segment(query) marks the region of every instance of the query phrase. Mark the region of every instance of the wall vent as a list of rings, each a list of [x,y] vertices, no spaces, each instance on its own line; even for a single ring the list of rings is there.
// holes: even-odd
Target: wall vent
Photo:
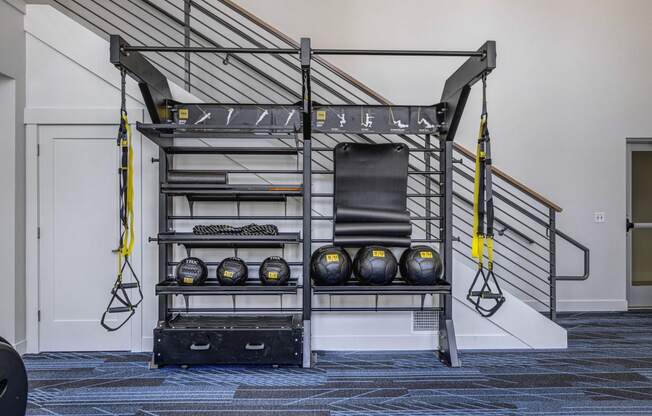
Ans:
[[[414,311],[412,314],[412,332],[434,332],[438,330],[438,311],[428,310],[430,311]]]

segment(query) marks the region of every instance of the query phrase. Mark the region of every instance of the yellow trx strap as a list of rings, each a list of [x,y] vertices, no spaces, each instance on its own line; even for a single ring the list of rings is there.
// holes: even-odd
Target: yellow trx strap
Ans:
[[[127,258],[132,254],[135,239],[134,218],[134,180],[133,157],[133,153],[132,132],[129,124],[128,117],[126,112],[122,112],[122,119],[126,128],[127,133],[126,138],[122,139],[121,145],[128,153],[128,159],[127,166],[122,166],[121,169],[127,169],[126,198],[126,205],[127,221],[125,225],[125,234],[119,252],[120,268],[122,258]]]
[[[120,121],[117,144],[120,150],[119,180],[120,184],[120,201],[119,218],[121,229],[118,247],[115,251],[117,255],[117,276],[111,292],[111,297],[100,322],[103,327],[109,331],[118,331],[135,314],[135,310],[143,299],[143,295],[139,279],[130,263],[130,257],[133,251],[135,240],[134,185],[134,153],[131,126],[130,127],[125,104],[126,98],[125,94],[126,71],[122,70],[121,108]],[[118,325],[111,325],[107,318],[108,314],[128,314]],[[139,298],[137,302],[133,301],[126,290],[137,289]],[[133,282],[124,283],[125,271],[129,272],[133,278]]]
[[[492,185],[492,175],[490,141],[486,100],[486,77],[483,75],[483,109],[481,118],[476,151],[474,183],[473,216],[472,257],[477,260],[477,271],[466,297],[474,306],[477,312],[486,317],[490,317],[499,310],[505,299],[493,271],[494,233],[493,229],[494,219],[494,211]],[[485,248],[487,259],[487,268],[484,267]]]
[[[486,125],[486,117],[483,113],[481,120],[478,139],[476,150],[474,184],[473,217],[472,257],[478,260],[478,263],[481,265],[483,261],[485,241],[485,237],[480,230],[480,211],[481,173],[481,166],[485,156],[480,141],[484,133]]]

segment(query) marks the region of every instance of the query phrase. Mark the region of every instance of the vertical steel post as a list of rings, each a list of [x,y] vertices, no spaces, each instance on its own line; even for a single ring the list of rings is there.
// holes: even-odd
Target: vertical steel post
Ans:
[[[312,364],[311,331],[311,323],[312,295],[310,269],[310,260],[312,248],[311,225],[311,144],[312,106],[310,77],[311,47],[309,38],[301,38],[300,47],[300,57],[302,80],[302,110],[303,156],[303,246],[302,262],[303,266],[303,325],[304,329],[303,346],[303,368],[310,368]]]
[[[440,183],[442,183],[444,188],[443,197],[440,203],[440,212],[443,218],[441,226],[444,229],[443,236],[444,279],[452,286],[453,282],[453,167],[452,163],[453,159],[453,141],[443,139],[442,143],[443,149],[440,160],[440,169],[443,173]],[[442,309],[439,315],[439,351],[440,359],[448,365],[452,367],[459,367],[461,364],[458,357],[453,320],[452,303],[453,305],[452,293],[442,295],[443,299]]]
[[[164,232],[168,230],[169,223],[168,218],[170,199],[166,194],[159,193],[158,222],[158,228],[159,232]],[[167,281],[169,245],[159,244],[158,249],[159,253],[158,276],[158,281],[161,282]],[[161,184],[166,182],[168,165],[167,155],[163,148],[159,147],[159,153],[158,158],[159,162],[159,190]],[[158,318],[159,322],[165,321],[167,317],[168,301],[168,296],[158,296],[159,303],[158,308]]]
[[[191,0],[184,0],[184,47],[190,47],[190,37],[191,31],[190,22],[191,4]],[[191,88],[191,67],[190,52],[185,52],[184,56],[185,76],[185,89],[190,92]]]
[[[550,277],[549,275],[550,292],[549,296],[550,308],[550,319],[555,320],[556,318],[556,213],[553,208],[549,208],[549,223],[548,227],[549,245],[549,269]]]
[[[432,239],[432,233],[431,220],[429,219],[432,215],[431,198],[426,196],[425,207],[425,214],[426,220],[425,227],[426,239],[428,240]],[[430,172],[431,168],[431,155],[429,151],[424,153],[425,166],[425,170]],[[431,179],[430,175],[425,175],[425,194],[427,195],[431,193]],[[426,133],[424,146],[427,151],[431,148],[431,135]]]

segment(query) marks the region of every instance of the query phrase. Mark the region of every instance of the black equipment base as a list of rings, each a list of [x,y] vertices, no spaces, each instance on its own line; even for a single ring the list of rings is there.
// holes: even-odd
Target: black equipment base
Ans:
[[[301,315],[270,315],[266,316],[244,315],[222,316],[179,316],[167,322],[161,322],[154,332],[154,345],[153,364],[157,366],[168,365],[246,364],[302,365],[302,332]]]

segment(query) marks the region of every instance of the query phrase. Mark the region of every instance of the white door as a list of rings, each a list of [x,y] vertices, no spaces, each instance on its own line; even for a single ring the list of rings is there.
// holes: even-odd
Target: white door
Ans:
[[[652,180],[652,139],[629,139],[627,143],[627,217],[628,221],[627,242],[628,307],[633,308],[647,308],[652,307],[652,257],[650,253],[652,249]]]
[[[61,125],[39,127],[39,224],[40,228],[39,265],[39,303],[41,320],[39,326],[39,346],[41,351],[131,350],[131,322],[118,331],[110,333],[100,326],[100,318],[106,307],[116,275],[116,255],[112,252],[117,246],[119,228],[118,215],[118,178],[117,174],[118,152],[116,144],[116,126],[72,126]],[[136,155],[139,159],[139,140],[135,140]],[[135,255],[134,267],[139,271],[140,263]],[[113,323],[124,315],[115,315]],[[138,314],[132,321],[140,319]]]

